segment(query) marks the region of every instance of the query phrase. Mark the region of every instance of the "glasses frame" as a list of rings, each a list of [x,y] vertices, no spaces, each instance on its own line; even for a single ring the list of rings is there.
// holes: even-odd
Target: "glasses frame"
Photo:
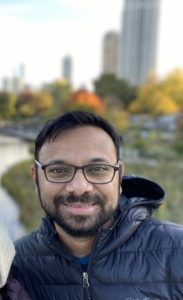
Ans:
[[[90,164],[82,166],[76,166],[68,164],[58,162],[45,164],[41,164],[38,160],[35,160],[35,167],[38,167],[42,169],[44,173],[45,177],[48,182],[54,183],[58,183],[58,184],[62,183],[66,183],[71,182],[74,178],[77,171],[78,170],[82,170],[82,172],[87,182],[94,184],[107,184],[113,181],[115,175],[117,171],[119,171],[121,165],[119,161],[114,165],[106,164],[101,163],[99,164],[98,165],[102,165],[110,167],[114,168],[113,169],[113,175],[111,179],[111,180],[108,181],[103,183],[96,183],[89,180],[87,178],[85,174],[85,168],[92,166],[92,164]],[[70,166],[74,168],[74,172],[72,178],[69,180],[61,182],[57,181],[53,181],[49,179],[48,179],[46,171],[46,167],[55,164],[57,164]],[[97,165],[97,164],[98,163],[94,164],[93,165]]]

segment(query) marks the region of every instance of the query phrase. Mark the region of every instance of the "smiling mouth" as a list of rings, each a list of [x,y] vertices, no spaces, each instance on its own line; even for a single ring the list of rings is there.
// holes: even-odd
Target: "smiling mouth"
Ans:
[[[73,214],[84,214],[93,212],[94,208],[94,203],[80,203],[76,202],[78,203],[70,203],[64,204],[65,210]]]

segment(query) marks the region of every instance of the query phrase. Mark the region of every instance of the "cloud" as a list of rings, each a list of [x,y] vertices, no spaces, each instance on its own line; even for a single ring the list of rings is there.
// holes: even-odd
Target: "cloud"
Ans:
[[[29,10],[30,6],[29,4],[1,4],[0,2],[0,16],[8,16],[14,14],[18,14],[22,13],[20,14],[27,12]]]

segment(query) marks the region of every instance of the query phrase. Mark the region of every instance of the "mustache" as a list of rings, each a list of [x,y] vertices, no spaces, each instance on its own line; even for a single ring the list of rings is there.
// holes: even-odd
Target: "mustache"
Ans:
[[[61,204],[66,204],[64,205],[76,203],[95,204],[99,204],[104,203],[105,199],[100,195],[86,192],[82,195],[78,196],[72,193],[64,195],[60,195],[55,197],[54,202],[55,206],[57,206],[57,207]]]

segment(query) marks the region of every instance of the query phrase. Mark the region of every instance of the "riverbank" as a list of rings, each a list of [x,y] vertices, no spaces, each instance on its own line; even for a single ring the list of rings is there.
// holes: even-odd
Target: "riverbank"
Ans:
[[[33,161],[30,159],[17,164],[13,166],[6,172],[2,178],[2,184],[15,200],[20,208],[20,220],[28,231],[33,229],[37,227],[42,217],[43,213],[37,196],[35,186],[31,174],[31,168]],[[14,184],[11,183],[14,182]]]
[[[4,228],[8,233],[13,240],[14,240],[24,235],[26,231],[25,228],[19,220],[20,216],[20,210],[16,202],[4,188],[0,185],[0,226]],[[30,156],[28,144],[16,138],[9,137],[0,135],[0,154],[1,158],[0,171],[0,182],[4,174],[10,167],[16,163],[29,158]],[[12,180],[11,185],[15,184]]]

